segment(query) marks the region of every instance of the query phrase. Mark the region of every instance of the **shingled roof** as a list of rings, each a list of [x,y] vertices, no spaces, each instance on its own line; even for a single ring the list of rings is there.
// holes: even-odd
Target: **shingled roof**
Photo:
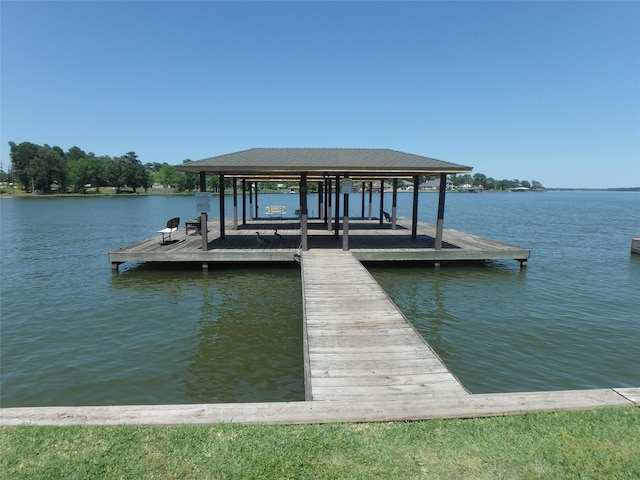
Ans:
[[[222,155],[180,165],[176,168],[181,171],[196,173],[203,172],[213,175],[223,174],[228,176],[249,177],[280,177],[299,176],[302,172],[312,178],[330,175],[348,175],[355,178],[399,177],[417,175],[431,175],[443,173],[471,173],[471,167],[389,149],[323,148],[255,148],[238,152]]]

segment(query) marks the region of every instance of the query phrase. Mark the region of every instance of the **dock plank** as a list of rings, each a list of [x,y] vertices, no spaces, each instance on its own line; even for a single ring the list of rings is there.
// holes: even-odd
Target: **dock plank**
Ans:
[[[208,221],[208,250],[202,251],[202,236],[193,234],[187,235],[182,228],[172,234],[173,243],[163,246],[159,235],[109,252],[109,261],[114,265],[126,262],[192,262],[197,263],[234,262],[292,262],[299,249],[301,238],[299,221],[294,219],[272,220],[251,220],[234,230],[232,220],[225,220],[225,239],[220,238],[219,218]],[[418,237],[411,239],[411,220],[399,217],[396,230],[392,230],[389,224],[380,225],[377,220],[349,219],[350,231],[349,244],[351,253],[360,261],[454,261],[507,259],[525,261],[529,258],[529,250],[514,245],[510,245],[451,229],[445,228],[443,234],[444,249],[436,250],[434,244],[436,229],[434,225],[422,222],[417,225]],[[316,249],[342,251],[342,237],[337,237],[319,220],[311,219],[308,230],[308,242],[310,251]],[[256,230],[265,240],[264,245],[257,241]],[[275,229],[282,235],[281,239],[275,236]],[[342,271],[347,276],[349,271]]]
[[[305,359],[308,399],[328,401],[399,397],[406,395],[468,395],[468,393],[393,303],[369,273],[351,253],[338,250],[312,250],[302,254],[302,272],[304,305]]]
[[[35,425],[160,425],[232,423],[253,424],[304,424],[338,422],[381,422],[422,420],[438,418],[461,418],[499,416],[532,412],[620,407],[633,407],[633,403],[611,389],[598,389],[593,390],[454,395],[414,395],[406,394],[400,398],[394,396],[373,398],[369,401],[339,400],[327,402],[284,402],[216,404],[146,405],[118,406],[77,406],[0,408],[0,426]]]

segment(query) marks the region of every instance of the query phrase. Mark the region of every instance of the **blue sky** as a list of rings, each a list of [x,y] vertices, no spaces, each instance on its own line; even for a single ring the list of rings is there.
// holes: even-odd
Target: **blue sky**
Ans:
[[[327,147],[390,148],[472,166],[474,171],[499,179],[538,180],[548,187],[597,187],[640,186],[640,2],[91,2],[1,2],[1,99],[0,159],[6,171],[10,162],[8,141],[57,145],[66,150],[75,145],[99,155],[117,156],[135,150],[142,162],[178,163],[255,147]]]

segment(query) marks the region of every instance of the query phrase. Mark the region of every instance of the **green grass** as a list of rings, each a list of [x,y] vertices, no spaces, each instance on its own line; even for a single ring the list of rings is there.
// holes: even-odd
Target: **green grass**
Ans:
[[[109,479],[340,478],[385,478],[562,479],[640,479],[640,408],[618,408],[579,412],[562,412],[464,420],[439,420],[399,423],[268,426],[223,424],[208,426],[144,427],[119,426],[115,427],[76,426],[68,427],[7,427],[0,429],[0,477],[4,479]]]

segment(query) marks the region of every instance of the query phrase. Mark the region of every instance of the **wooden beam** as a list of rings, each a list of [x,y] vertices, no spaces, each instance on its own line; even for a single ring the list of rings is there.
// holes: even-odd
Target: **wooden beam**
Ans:
[[[380,178],[380,192],[379,213],[379,224],[382,225],[384,220],[384,179]]]
[[[242,179],[242,225],[246,225],[247,220],[246,213],[246,179]]]
[[[443,225],[445,203],[446,187],[446,180],[447,174],[444,173],[440,175],[440,182],[439,195],[438,208],[436,228],[435,249],[438,250],[442,249]]]
[[[233,220],[234,230],[238,230],[238,212],[237,189],[237,179],[235,176],[232,180],[233,190]]]
[[[323,215],[324,203],[324,192],[323,194],[324,186],[324,182],[322,181],[318,181],[318,218],[321,219]]]
[[[208,250],[208,230],[207,226],[208,220],[208,216],[206,212],[201,212],[200,218],[201,232],[201,248],[204,253]],[[206,172],[199,172],[199,180],[200,192],[206,192]]]
[[[338,238],[339,232],[339,208],[340,204],[339,200],[340,188],[340,176],[336,174],[335,181],[335,212],[334,217],[335,221],[334,236]]]
[[[300,187],[299,191],[300,199],[300,207],[301,205],[300,214],[301,242],[301,251],[308,251],[308,243],[307,222],[308,218],[307,193],[307,181],[306,174],[302,173],[300,177]]]
[[[246,403],[103,406],[73,406],[1,408],[0,413],[0,425],[4,427],[24,425],[161,425],[235,423],[244,424],[314,424],[332,422],[382,422],[424,420],[438,418],[471,418],[566,410],[591,410],[596,408],[633,407],[635,403],[613,389],[603,389],[564,391],[551,391],[430,396],[409,395],[365,401],[348,400]]]
[[[219,174],[219,196],[220,218],[220,238],[225,240],[225,199],[224,178],[225,180],[224,174]]]
[[[349,198],[350,192],[348,192],[343,189],[343,251],[349,251]],[[347,179],[348,177],[347,175],[343,178]]]
[[[328,231],[332,231],[333,227],[332,222],[332,181],[329,176],[327,179],[326,196],[327,194],[326,211],[326,222]]]
[[[415,175],[413,178],[413,195],[412,218],[412,223],[411,238],[415,240],[417,238],[418,216],[418,204],[419,182],[419,175]]]
[[[257,219],[259,218],[259,214],[258,195],[258,181],[255,181],[254,184],[255,206],[254,204],[255,212],[255,217],[253,218]]]
[[[249,187],[248,191],[249,195],[249,220],[251,220],[254,218],[253,215],[254,210],[253,209],[253,184],[254,182],[250,180],[249,183]]]
[[[398,179],[394,178],[392,182],[393,189],[392,198],[392,205],[391,222],[391,226],[392,230],[396,230],[396,217],[397,199],[398,183]]]
[[[369,184],[369,198],[368,215],[368,219],[371,220],[372,220],[372,206],[373,186],[373,182],[370,181]]]

